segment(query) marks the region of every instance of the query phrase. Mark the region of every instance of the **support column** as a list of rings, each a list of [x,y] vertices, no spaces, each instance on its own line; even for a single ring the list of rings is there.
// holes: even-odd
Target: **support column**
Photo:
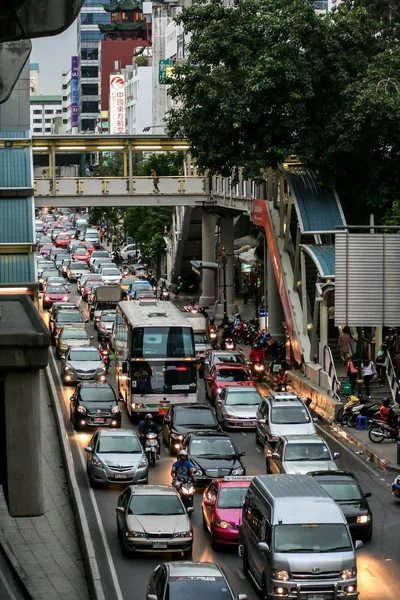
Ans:
[[[267,287],[268,309],[268,330],[272,337],[278,340],[284,339],[284,328],[282,324],[285,320],[280,297],[277,285],[270,252],[268,249],[267,256]]]
[[[226,266],[226,277],[227,299],[227,309],[228,317],[239,311],[235,300],[234,277],[234,233],[233,231],[234,225],[232,217],[220,218],[220,230],[221,234],[220,247],[225,249],[225,253],[227,261]],[[219,301],[216,310],[215,317],[218,319],[223,317],[223,290],[220,282],[219,295]],[[220,276],[220,281],[223,279]]]
[[[215,216],[206,212],[202,212],[202,260],[206,262],[215,262],[215,240],[216,218]],[[199,300],[200,306],[212,306],[215,301],[215,272],[207,269],[202,271],[202,293]]]
[[[319,356],[319,360],[320,364],[324,369],[324,362],[323,358],[324,354],[324,348],[328,343],[328,317],[327,294],[323,299],[323,300],[320,304],[320,335]]]

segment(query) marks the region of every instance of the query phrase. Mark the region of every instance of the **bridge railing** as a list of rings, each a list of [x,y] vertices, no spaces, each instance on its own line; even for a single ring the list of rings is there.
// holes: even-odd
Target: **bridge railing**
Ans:
[[[173,176],[171,177],[135,177],[131,179],[124,177],[86,177],[80,178],[66,177],[51,179],[34,179],[34,193],[36,197],[73,196],[111,196],[176,195],[206,195],[206,178],[201,176]]]

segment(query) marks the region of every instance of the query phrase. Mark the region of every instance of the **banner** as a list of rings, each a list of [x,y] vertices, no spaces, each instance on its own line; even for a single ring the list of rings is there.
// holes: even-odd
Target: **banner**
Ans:
[[[71,59],[71,109],[72,113],[71,124],[72,128],[78,127],[78,103],[79,99],[78,84],[78,57],[74,55]]]
[[[110,134],[123,134],[126,132],[125,123],[125,75],[110,75],[110,109],[109,114]]]

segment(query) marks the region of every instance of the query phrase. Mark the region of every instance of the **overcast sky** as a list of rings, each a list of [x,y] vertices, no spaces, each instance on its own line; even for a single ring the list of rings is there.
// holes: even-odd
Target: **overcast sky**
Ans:
[[[63,71],[69,70],[71,62],[71,56],[76,55],[77,47],[77,26],[76,21],[65,32],[60,35],[32,40],[32,50],[30,58],[30,63],[39,63],[40,74],[39,77],[39,93],[43,95],[61,95],[62,87],[62,81],[61,76]]]

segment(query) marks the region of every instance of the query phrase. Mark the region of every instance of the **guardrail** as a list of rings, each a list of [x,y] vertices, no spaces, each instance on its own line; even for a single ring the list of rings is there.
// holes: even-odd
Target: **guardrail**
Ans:
[[[400,386],[399,383],[393,363],[389,354],[388,352],[388,354],[388,355],[387,377],[393,400],[396,400],[398,391]]]
[[[331,388],[329,391],[330,394],[337,399],[340,399],[340,392],[341,384],[337,376],[334,362],[331,349],[328,345],[325,345],[323,351],[323,370],[329,375],[331,382]]]

